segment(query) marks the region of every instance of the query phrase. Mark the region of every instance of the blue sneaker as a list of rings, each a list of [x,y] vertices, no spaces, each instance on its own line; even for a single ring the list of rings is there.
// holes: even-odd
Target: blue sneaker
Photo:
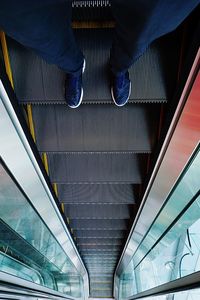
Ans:
[[[65,89],[65,99],[67,103],[67,105],[71,108],[77,108],[81,104],[83,97],[82,78],[82,73],[84,73],[85,67],[85,61],[84,59],[82,72],[80,75],[66,74]]]
[[[116,75],[112,73],[111,76],[111,95],[113,100],[116,105],[120,107],[125,105],[128,101],[131,93],[131,84],[128,71],[124,72],[126,73],[121,73],[117,75]]]

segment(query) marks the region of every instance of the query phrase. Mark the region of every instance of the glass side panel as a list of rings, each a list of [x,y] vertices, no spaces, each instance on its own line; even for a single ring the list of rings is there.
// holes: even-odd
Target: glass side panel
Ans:
[[[135,292],[137,289],[137,281],[135,276],[135,272],[133,272],[134,268],[133,262],[132,260],[128,267],[126,271],[126,272],[123,273],[120,279],[120,295],[119,297],[120,299],[128,297],[127,296],[127,294],[131,295],[135,294]]]
[[[20,189],[8,173],[2,161],[0,161],[0,270],[19,277],[50,288],[57,290],[73,297],[81,298],[82,286],[83,283],[81,277],[76,269],[53,235]],[[68,280],[63,280],[67,276]]]
[[[135,265],[137,265],[144,256],[153,246],[165,231],[167,228],[184,208],[188,203],[193,196],[197,193],[200,187],[199,179],[200,177],[200,150],[197,149],[196,153],[186,167],[184,171],[179,178],[177,183],[174,187],[166,200],[164,207],[161,210],[149,231],[138,248],[134,256]]]
[[[182,277],[200,270],[200,197],[198,197],[191,207],[186,212],[168,232],[160,242],[153,249],[139,265],[135,270],[140,282],[139,291],[143,291],[165,283]]]
[[[40,274],[40,273],[35,270],[34,270],[20,262],[10,257],[4,253],[1,253],[0,251],[0,270],[11,274],[24,279],[27,280],[34,282],[38,284],[43,284],[43,280],[41,275]]]
[[[194,290],[183,291],[169,294],[159,296],[155,296],[144,298],[147,300],[200,300],[200,289],[192,289]]]
[[[199,146],[195,153],[181,175],[171,193],[167,203],[162,209],[159,215],[154,222],[142,243],[138,249],[141,248],[140,255],[133,255],[132,259],[127,268],[120,276],[120,286],[119,291],[120,299],[126,298],[138,293],[190,274],[200,270],[200,189],[200,153]],[[161,231],[166,233],[159,239]],[[135,283],[132,282],[135,277]]]

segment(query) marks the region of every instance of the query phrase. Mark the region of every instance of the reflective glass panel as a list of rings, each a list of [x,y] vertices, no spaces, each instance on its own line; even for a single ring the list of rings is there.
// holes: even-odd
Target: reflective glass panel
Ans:
[[[0,270],[11,274],[24,279],[27,280],[40,284],[43,284],[43,280],[41,275],[40,274],[40,273],[35,270],[28,267],[22,263],[10,257],[4,253],[1,253],[0,251]]]
[[[78,272],[56,239],[30,203],[26,196],[9,173],[2,161],[0,161],[0,248],[0,271],[2,271],[50,288],[57,290],[73,297],[81,298],[82,286],[82,279]]]
[[[200,190],[200,152],[198,147],[177,182],[169,196],[166,203],[155,220],[132,259],[127,268],[121,275],[120,280],[120,286],[119,290],[120,298],[125,298],[168,282],[190,274],[200,270]],[[133,283],[134,277],[136,281]]]

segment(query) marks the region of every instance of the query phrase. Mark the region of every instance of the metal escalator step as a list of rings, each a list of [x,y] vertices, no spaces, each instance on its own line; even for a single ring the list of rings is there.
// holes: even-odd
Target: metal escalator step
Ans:
[[[94,269],[96,268],[91,268],[88,266],[87,265],[88,272],[97,273],[101,273],[102,272],[110,274],[114,273],[115,269],[115,267],[111,268],[101,268],[103,267],[98,268]]]
[[[84,247],[79,247],[81,253],[86,251],[90,253],[98,251],[102,251],[115,252],[119,253],[122,250],[123,246],[124,245],[88,245]]]
[[[99,105],[98,107],[94,105],[84,105],[75,110],[59,105],[37,106],[32,106],[33,119],[35,127],[36,140],[39,151],[44,152],[117,152],[125,152],[150,153],[157,137],[157,128],[160,111],[158,105],[131,105],[131,104],[119,109],[118,107],[109,105]]]
[[[128,219],[113,220],[111,219],[106,220],[104,219],[91,220],[85,219],[70,219],[70,227],[77,230],[84,230],[82,231],[92,230],[96,231],[97,230],[108,230],[106,231],[113,230],[128,230],[130,227],[130,220]]]
[[[116,260],[114,261],[104,260],[106,261],[100,260],[102,261],[85,261],[88,266],[92,267],[101,266],[105,266],[112,267],[116,265]]]
[[[106,264],[100,263],[86,263],[88,270],[99,270],[97,269],[101,270],[99,269],[106,270],[112,270],[114,267],[115,269],[116,263],[109,263],[107,262]]]
[[[110,238],[103,237],[101,238],[83,238],[77,238],[77,241],[76,239],[77,244],[81,246],[81,247],[89,245],[94,245],[92,244],[98,245],[102,244],[103,245],[123,245],[124,241],[124,238],[114,238],[110,239]]]
[[[86,231],[80,230],[74,230],[74,234],[76,235],[77,239],[81,239],[84,241],[85,239],[92,238],[98,239],[105,238],[113,240],[111,239],[115,238],[124,238],[124,235],[125,237],[127,231],[125,230],[108,230],[110,231],[104,230],[97,230],[93,231],[87,230]]]
[[[88,270],[89,271],[96,270],[94,269],[99,270],[99,273],[104,270],[112,272],[110,271],[116,268],[116,264],[118,263],[108,264],[110,263],[102,264],[98,263],[100,264],[91,264],[87,262],[85,262],[86,266]]]
[[[101,272],[112,272],[115,268],[115,264],[109,265],[93,265],[87,264],[87,267],[88,271],[94,271],[92,272],[96,271],[98,272],[99,270],[99,274]]]
[[[79,248],[79,251],[83,257],[86,256],[103,255],[107,256],[111,255],[115,255],[114,256],[119,258],[120,253],[121,255],[121,250],[123,249],[115,249],[117,248],[113,249],[109,250],[111,249],[82,249],[80,250]]]
[[[114,274],[108,271],[104,271],[104,270],[98,274],[96,271],[89,271],[89,274],[90,278],[98,278],[96,277],[101,278],[99,277],[106,278],[104,277],[111,278],[113,275]]]
[[[118,256],[114,254],[110,255],[112,254],[102,254],[96,255],[92,254],[88,255],[86,253],[83,258],[85,262],[90,263],[90,264],[97,263],[97,264],[100,263],[104,264],[109,263],[107,264],[113,263],[117,263]]]
[[[112,289],[107,289],[109,290],[91,290],[90,293],[90,297],[99,298],[97,299],[102,298],[111,298],[112,296]]]
[[[83,154],[66,154],[48,153],[47,158],[48,158],[49,172],[50,177],[51,181],[60,184],[64,183],[64,184],[91,183],[120,183],[118,184],[125,183],[137,184],[141,183],[143,175],[141,170],[145,171],[145,164],[146,160],[144,155],[127,154],[107,154],[95,153],[91,154],[87,153]],[[115,201],[111,197],[111,202]],[[93,202],[92,198],[89,202]]]
[[[89,264],[95,263],[99,264],[98,263],[102,264],[100,263],[106,263],[104,264],[109,263],[107,264],[112,263],[117,263],[117,261],[118,257],[116,256],[105,255],[93,256],[85,255],[84,258],[83,258],[86,263],[91,263]]]
[[[122,249],[115,249],[114,251],[106,250],[107,249],[102,250],[102,249],[100,250],[96,249],[98,250],[93,249],[95,250],[81,248],[80,250],[79,248],[82,257],[83,259],[86,258],[86,262],[87,261],[91,259],[96,260],[94,259],[100,258],[104,260],[105,260],[109,261],[111,257],[112,258],[116,260],[119,260],[121,252]]]
[[[110,6],[110,0],[72,0],[72,8],[74,8],[81,7],[79,8],[88,7],[105,7]]]
[[[91,277],[91,282],[107,281],[111,281],[109,280],[113,279],[113,275],[109,274],[111,275],[99,274],[100,275],[93,274]]]
[[[105,260],[109,261],[109,258],[113,257],[116,261],[116,263],[117,263],[120,257],[121,252],[119,252],[123,249],[119,250],[118,252],[116,251],[113,252],[109,251],[106,252],[106,250],[102,251],[92,251],[86,250],[88,251],[83,250],[80,252],[83,259],[83,261],[85,257],[86,259],[86,263],[87,263],[89,259],[93,259],[98,257],[99,256],[102,260],[106,259]]]
[[[90,282],[90,287],[92,290],[97,289],[105,289],[103,288],[107,289],[110,288],[108,289],[112,289],[112,281],[110,282],[96,282],[98,283],[94,282]]]
[[[33,52],[25,48],[13,40],[9,39],[8,44],[15,89],[18,98],[21,103],[65,103],[64,96],[65,73],[53,65],[49,65],[41,59]],[[173,39],[165,38],[154,43],[134,65],[130,70],[130,76],[132,83],[132,90],[129,102],[165,102],[171,94],[174,87],[173,84],[175,79],[177,66],[176,59],[177,46]],[[78,29],[74,31],[86,59],[86,70],[83,77],[84,92],[83,103],[112,103],[108,77],[108,65],[109,55],[113,34],[112,29]]]
[[[117,220],[122,219],[126,219],[130,218],[134,215],[135,211],[136,210],[135,205],[114,205],[104,204],[106,205],[96,204],[91,205],[83,204],[64,204],[64,210],[66,215],[71,219],[96,219],[94,220],[101,219],[115,219]]]
[[[116,267],[116,262],[113,263],[105,262],[105,264],[101,263],[103,262],[97,263],[93,263],[85,262],[88,269],[91,268],[97,268],[106,267],[111,269],[115,267]]]
[[[103,284],[111,284],[109,285],[113,284],[113,274],[108,275],[100,274],[98,275],[100,276],[93,274],[91,274],[90,279],[90,287],[92,287],[93,285],[93,287],[98,284],[100,285]]]
[[[91,264],[87,263],[86,266],[89,272],[90,271],[99,271],[99,273],[103,271],[110,272],[111,272],[115,269],[116,265],[117,264],[105,264],[107,265],[99,264]]]
[[[118,257],[116,253],[112,254],[113,253],[107,253],[101,252],[103,253],[86,253],[83,255],[83,259],[85,259],[87,261],[91,261],[91,262],[95,261],[99,262],[97,261],[109,261],[107,262],[111,261],[113,262],[117,261]]]
[[[105,266],[101,265],[95,265],[97,266],[87,264],[87,268],[89,272],[97,272],[101,273],[102,272],[106,272],[113,273],[115,269],[116,266],[115,265],[109,266],[110,265]]]
[[[79,22],[88,21],[107,21],[113,18],[110,9],[110,2],[108,1],[103,0],[97,1],[73,1],[72,4],[72,20],[79,21]]]
[[[97,250],[96,252],[92,252],[88,253],[87,252],[83,253],[83,259],[84,257],[94,259],[99,258],[103,259],[102,258],[108,259],[112,257],[114,257],[116,260],[117,255],[118,255],[116,250],[115,253],[111,253],[110,251],[101,251],[101,252],[100,254]]]
[[[61,201],[63,203],[101,203],[124,204],[131,204],[135,203],[135,199],[134,186],[129,184],[82,184],[72,185],[58,184],[58,197]]]
[[[106,253],[104,254],[112,253],[114,256],[119,258],[120,253],[121,254],[123,247],[123,245],[90,245],[84,246],[82,247],[78,245],[78,248],[81,255],[82,256],[90,254],[97,254]]]

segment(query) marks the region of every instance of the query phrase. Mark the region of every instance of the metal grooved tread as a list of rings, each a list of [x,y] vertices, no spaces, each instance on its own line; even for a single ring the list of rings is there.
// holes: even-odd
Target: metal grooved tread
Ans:
[[[116,220],[123,219],[127,219],[132,217],[134,212],[134,205],[120,205],[122,204],[117,205],[103,204],[105,205],[99,204],[66,204],[64,205],[66,214],[69,218],[76,219],[118,219]]]
[[[93,22],[98,21],[103,22],[107,21],[112,20],[112,16],[110,8],[110,1],[104,0],[95,0],[87,1],[89,0],[85,1],[72,1],[72,20],[77,22],[82,22],[87,21],[85,22],[91,21]]]
[[[89,152],[93,151],[108,152],[124,152],[150,153],[157,137],[157,127],[159,115],[159,105],[135,105],[131,104],[119,109],[118,107],[109,105],[82,105],[79,109],[73,110],[62,105],[32,106],[33,114],[33,118],[35,126],[36,138],[38,149],[42,152]]]
[[[112,298],[112,289],[105,290],[101,290],[100,289],[96,290],[91,290],[90,297],[99,298]]]
[[[92,230],[96,232],[96,230],[107,230],[105,231],[112,230],[126,230],[130,229],[130,221],[129,219],[119,220],[114,220],[106,219],[108,220],[100,219],[96,220],[80,219],[70,219],[70,227],[76,230],[88,231]]]
[[[102,237],[100,238],[78,238],[77,240],[77,244],[80,245],[94,245],[92,244],[98,245],[102,244],[103,245],[122,245],[123,241],[124,243],[124,238],[117,238],[113,237],[113,238]]]
[[[8,43],[15,88],[16,93],[18,98],[21,103],[65,103],[64,98],[64,90],[65,74],[54,65],[50,65],[39,58],[36,54],[10,39]],[[134,65],[130,70],[130,76],[132,83],[132,91],[129,102],[165,102],[171,94],[177,65],[174,60],[176,57],[172,57],[173,49],[175,43],[167,42],[161,40],[152,45],[138,61]],[[86,70],[83,77],[84,91],[83,103],[113,103],[110,93],[108,69],[109,51],[111,46],[113,33],[111,29],[78,29],[75,33],[81,48],[86,58]]]
[[[101,203],[122,204],[133,204],[135,199],[134,186],[130,184],[72,184],[74,185],[66,184],[58,184],[58,197],[62,203],[77,203],[75,204],[82,203]]]
[[[52,182],[68,184],[87,183],[131,183],[140,184],[143,176],[142,170],[144,169],[146,158],[144,155],[126,154],[81,154],[76,155],[76,154],[67,155],[65,154],[49,153],[47,157],[48,157],[49,171],[50,178]],[[93,200],[91,198],[90,202]]]
[[[112,242],[112,239],[119,238],[124,238],[125,234],[126,236],[126,231],[124,230],[113,230],[107,231],[103,230],[89,231],[79,231],[77,230],[74,232],[77,238],[82,240],[83,242],[88,240],[89,239],[94,239],[97,241],[99,240],[97,239],[107,238],[109,241],[109,238]]]
[[[83,247],[79,247],[81,254],[83,250],[84,251],[88,251],[90,253],[93,251],[99,251],[99,252],[103,251],[107,251],[111,253],[113,252],[113,256],[116,254],[114,253],[115,251],[118,255],[121,250],[122,250],[122,246],[124,246],[124,244],[122,245],[116,245],[104,244],[106,245],[102,244],[99,245],[93,244],[89,245]]]

